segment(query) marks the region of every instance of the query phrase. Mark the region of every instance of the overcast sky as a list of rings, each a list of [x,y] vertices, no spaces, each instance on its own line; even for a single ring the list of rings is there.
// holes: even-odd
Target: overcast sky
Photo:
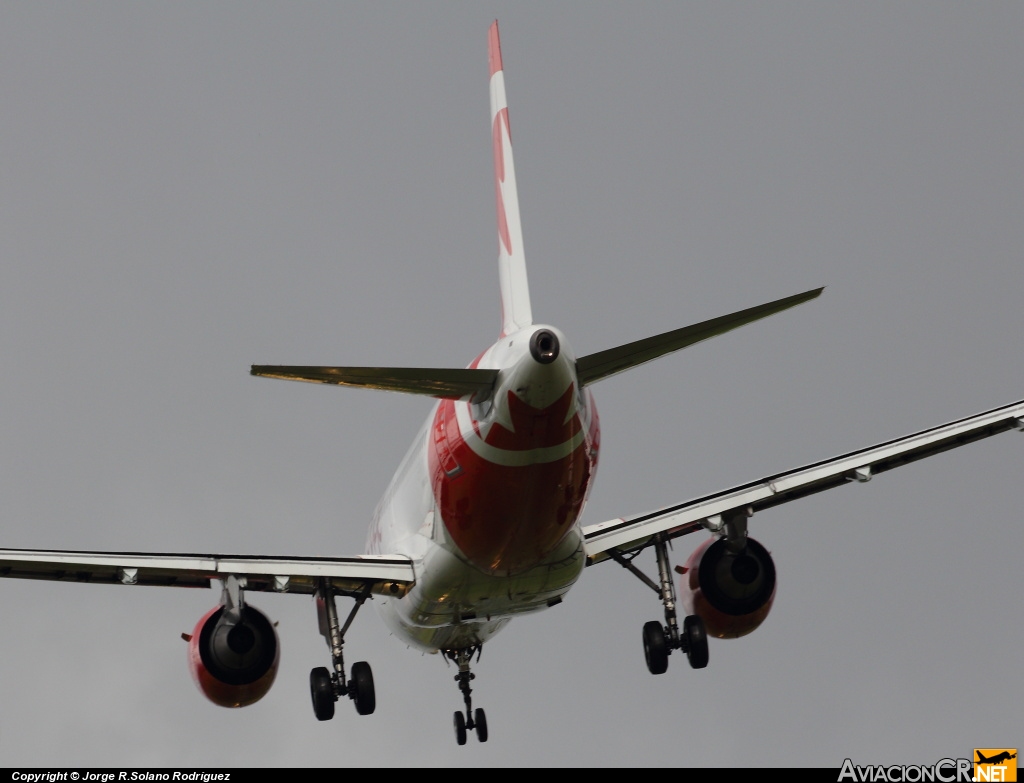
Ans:
[[[642,512],[1024,398],[1024,267],[1024,5],[1017,3],[232,3],[2,3],[0,12],[0,547],[329,555],[359,554],[374,507],[431,403],[420,398],[250,378],[250,363],[463,366],[497,337],[500,316],[487,83],[487,26],[499,19],[535,319],[558,326],[581,355],[825,284],[821,299],[594,386],[603,429],[602,458],[584,523]],[[251,601],[280,623],[282,665],[275,688],[256,706],[231,712],[208,703],[190,682],[181,635],[220,598],[218,592],[6,581],[0,582],[0,765],[450,765],[812,765],[929,763],[984,747],[1023,745],[1021,436],[1008,434],[755,516],[750,531],[774,553],[780,581],[774,612],[751,637],[710,643],[710,667],[693,672],[678,655],[660,678],[644,669],[640,627],[662,613],[655,595],[612,562],[587,570],[560,607],[515,621],[483,649],[473,702],[487,710],[491,741],[456,747],[450,717],[462,700],[441,658],[410,651],[365,609],[347,637],[347,660],[372,662],[379,707],[367,718],[343,702],[334,721],[318,724],[309,705],[308,670],[330,662],[309,597],[255,594]],[[700,540],[676,542],[679,563]]]

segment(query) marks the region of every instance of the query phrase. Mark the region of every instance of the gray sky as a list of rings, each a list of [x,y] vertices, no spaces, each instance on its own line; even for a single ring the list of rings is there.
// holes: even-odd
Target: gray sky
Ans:
[[[6,2],[0,8],[0,478],[2,547],[339,555],[360,553],[371,512],[430,404],[423,399],[249,378],[250,363],[463,366],[498,335],[499,312],[486,62],[486,27],[499,18],[535,318],[561,327],[580,355],[825,284],[822,299],[594,386],[603,427],[602,460],[584,522],[640,512],[1024,398],[1022,276],[1024,6],[1018,3],[715,3],[63,4]],[[774,612],[749,638],[711,642],[711,666],[697,673],[675,655],[665,676],[646,674],[639,629],[661,612],[654,594],[612,563],[588,570],[559,608],[514,622],[486,648],[476,669],[475,704],[487,710],[492,740],[456,747],[450,714],[462,704],[449,668],[391,638],[372,610],[361,613],[347,641],[347,660],[373,663],[379,709],[365,719],[344,703],[332,723],[317,723],[308,702],[308,669],[329,662],[308,597],[252,597],[279,624],[283,662],[276,686],[259,705],[231,712],[207,703],[190,682],[180,635],[217,601],[217,592],[1,582],[0,765],[811,765],[929,763],[982,746],[1022,745],[1020,480],[1024,441],[1010,433],[754,517],[751,532],[773,551],[781,580]],[[698,540],[677,542],[680,563]]]

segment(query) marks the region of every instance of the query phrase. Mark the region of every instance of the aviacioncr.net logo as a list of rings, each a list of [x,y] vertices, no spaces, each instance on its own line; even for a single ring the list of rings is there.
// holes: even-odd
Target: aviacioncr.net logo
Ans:
[[[1014,783],[1017,779],[1017,748],[974,748],[975,768],[973,780],[983,783]]]
[[[843,763],[838,779],[838,783],[848,782],[853,783],[972,783],[973,762],[968,759],[956,759],[944,758],[932,765],[855,765],[848,757]]]

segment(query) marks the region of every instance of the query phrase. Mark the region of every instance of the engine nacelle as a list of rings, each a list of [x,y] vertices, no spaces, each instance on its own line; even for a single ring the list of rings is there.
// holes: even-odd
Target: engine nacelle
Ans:
[[[747,537],[745,549],[737,554],[729,551],[725,538],[710,539],[695,550],[688,559],[682,585],[682,600],[688,613],[699,615],[704,622],[708,635],[720,638],[735,638],[751,633],[765,620],[773,603],[776,587],[776,573],[773,561],[768,551],[756,540]]]
[[[194,680],[205,696],[216,704],[226,707],[242,707],[256,702],[268,692],[276,676],[279,660],[279,645],[276,631],[266,616],[254,607],[246,605],[242,610],[240,622],[231,624],[224,615],[225,606],[215,607],[199,620],[189,641],[188,652],[189,667]]]

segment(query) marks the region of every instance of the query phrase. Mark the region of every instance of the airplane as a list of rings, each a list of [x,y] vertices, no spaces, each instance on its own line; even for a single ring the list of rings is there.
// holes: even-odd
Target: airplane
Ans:
[[[980,751],[976,752],[977,758],[977,763],[992,764],[999,764],[1004,761],[1016,758],[1016,753],[1011,754],[1007,751],[1004,751],[990,758],[985,757]]]
[[[554,326],[533,323],[497,24],[489,30],[488,49],[502,317],[499,338],[463,369],[421,368],[252,366],[256,376],[421,394],[438,399],[372,517],[365,554],[349,557],[0,550],[0,576],[76,582],[221,588],[221,599],[187,635],[189,668],[202,694],[218,705],[237,708],[258,702],[272,687],[280,660],[280,643],[272,621],[248,601],[248,594],[261,591],[315,596],[320,630],[330,651],[330,665],[310,671],[310,694],[316,719],[331,720],[337,701],[347,697],[362,716],[376,711],[373,671],[365,660],[346,668],[343,643],[361,607],[370,599],[389,628],[411,646],[455,662],[464,707],[452,715],[457,743],[463,745],[472,731],[482,743],[488,740],[486,713],[472,704],[473,658],[511,619],[558,605],[588,567],[613,560],[657,594],[664,619],[645,622],[641,635],[647,668],[655,676],[666,672],[671,654],[683,654],[693,669],[709,665],[708,637],[735,638],[754,632],[767,617],[775,598],[776,568],[766,548],[747,534],[751,516],[769,508],[851,482],[866,482],[878,473],[1005,431],[1024,428],[1024,401],[649,512],[584,526],[581,518],[599,461],[600,426],[591,386],[603,379],[820,296],[820,288],[577,358],[564,334]],[[709,534],[682,565],[673,568],[669,547],[676,538],[699,532]],[[653,579],[637,567],[636,556],[650,550],[656,555],[657,577]],[[337,598],[352,599],[348,614],[339,614]]]

